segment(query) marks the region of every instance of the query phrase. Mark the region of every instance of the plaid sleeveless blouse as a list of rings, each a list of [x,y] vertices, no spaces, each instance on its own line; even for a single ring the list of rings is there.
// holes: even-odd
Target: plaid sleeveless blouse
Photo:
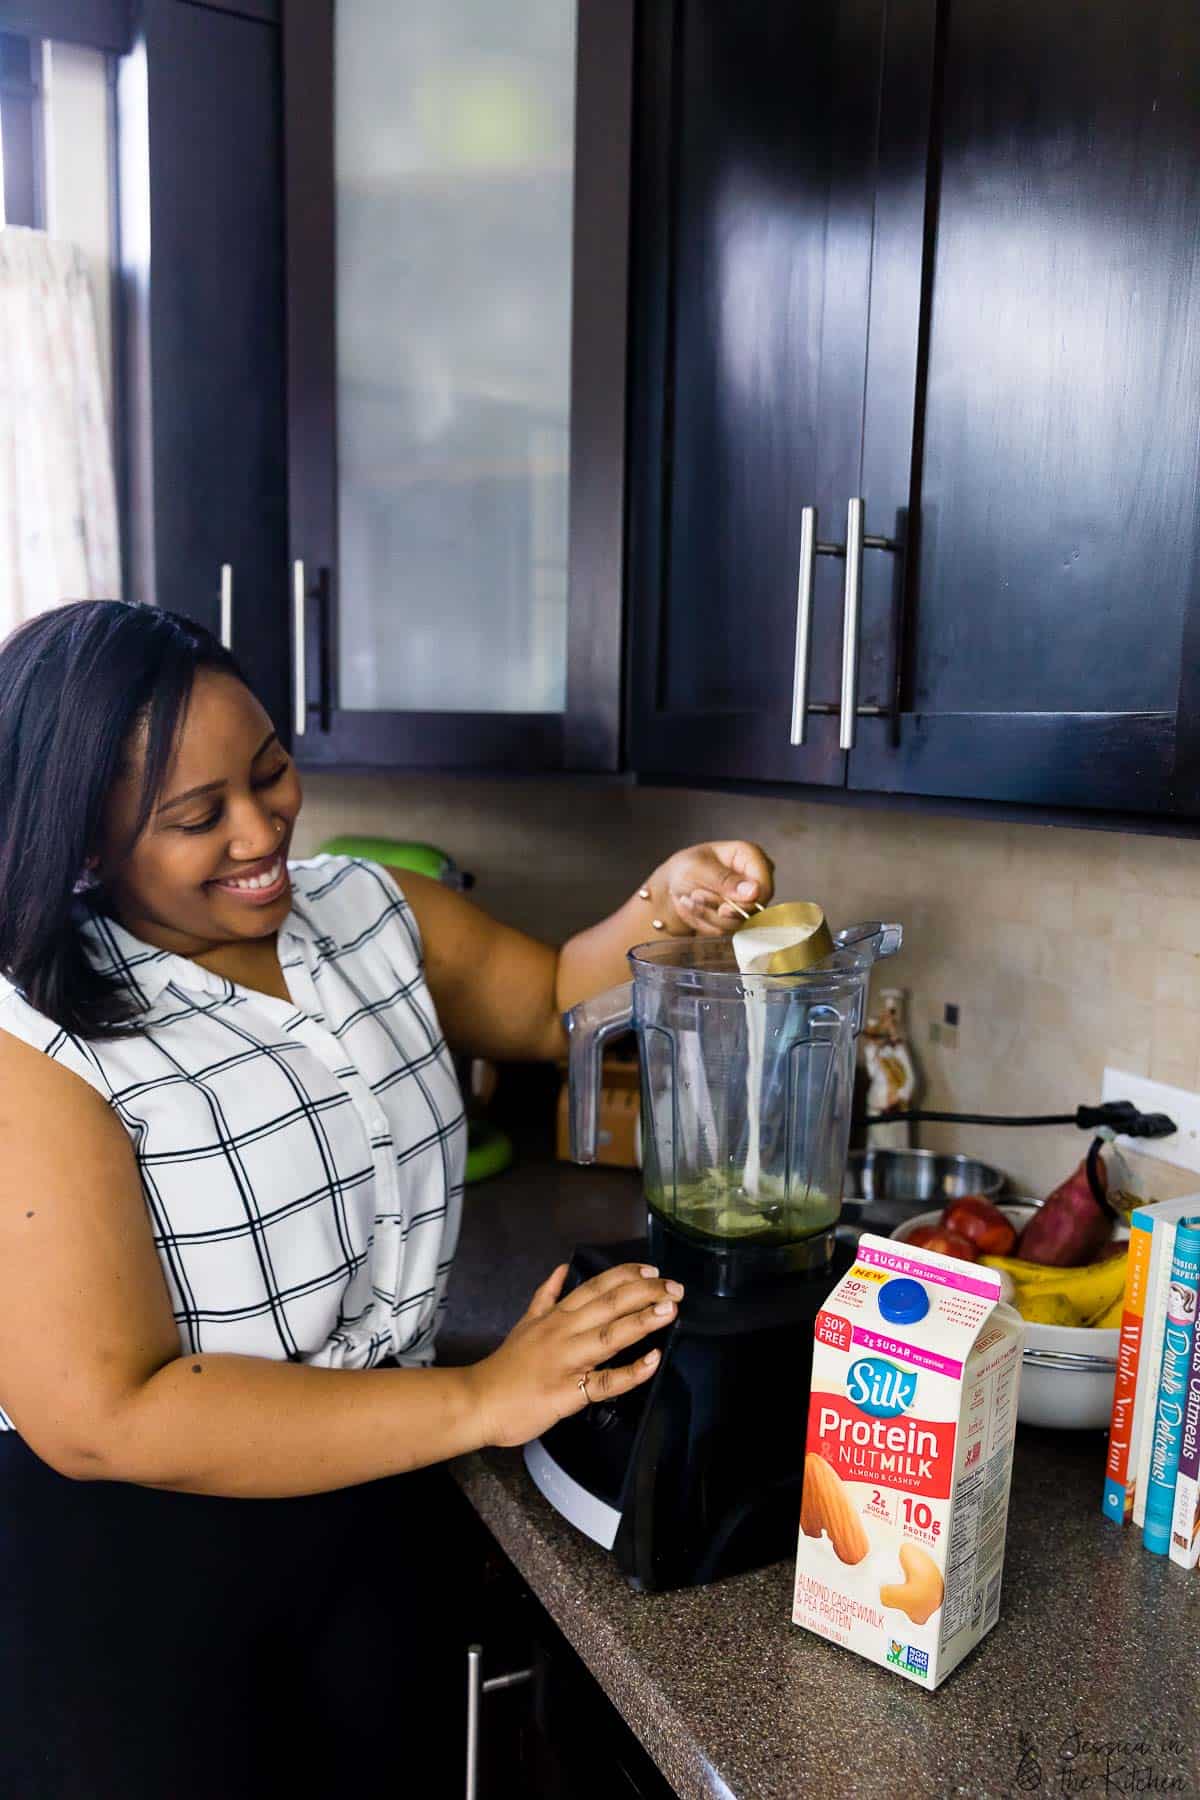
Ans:
[[[366,1368],[390,1357],[411,1367],[430,1363],[460,1221],[466,1142],[465,1118],[457,1077],[426,985],[419,932],[410,907],[382,869],[357,859],[320,857],[290,865],[294,904],[277,942],[290,1003],[246,989],[184,958],[143,943],[111,920],[93,916],[84,928],[92,958],[136,987],[147,1007],[136,1030],[121,1038],[94,1042],[65,1033],[0,980],[0,1025],[75,1072],[101,1094],[129,1135],[179,1331],[181,1352],[233,1352],[332,1367]]]

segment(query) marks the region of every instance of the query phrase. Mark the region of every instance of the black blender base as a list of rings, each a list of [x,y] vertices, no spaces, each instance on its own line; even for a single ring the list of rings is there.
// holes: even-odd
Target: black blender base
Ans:
[[[664,1355],[654,1381],[611,1403],[597,1403],[547,1431],[540,1444],[573,1489],[595,1499],[617,1523],[611,1550],[623,1575],[636,1590],[655,1590],[704,1583],[794,1556],[799,1521],[814,1323],[824,1298],[851,1263],[852,1251],[838,1244],[828,1267],[787,1277],[756,1293],[725,1297],[688,1290],[674,1325],[659,1339]],[[576,1248],[568,1281],[570,1287],[621,1262],[645,1261],[647,1240]],[[632,1361],[645,1350],[641,1343],[614,1361]]]

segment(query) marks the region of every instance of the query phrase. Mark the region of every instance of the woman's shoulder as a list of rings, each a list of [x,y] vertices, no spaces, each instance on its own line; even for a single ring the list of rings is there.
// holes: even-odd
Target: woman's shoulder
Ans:
[[[14,1039],[82,1079],[106,1100],[110,1097],[111,1090],[94,1047],[65,1029],[33,1007],[13,984],[0,976],[0,1047]]]
[[[382,935],[399,933],[403,944],[418,963],[422,960],[421,939],[415,916],[400,887],[385,868],[366,859],[331,855],[321,855],[288,863],[295,905],[321,935],[345,952]]]

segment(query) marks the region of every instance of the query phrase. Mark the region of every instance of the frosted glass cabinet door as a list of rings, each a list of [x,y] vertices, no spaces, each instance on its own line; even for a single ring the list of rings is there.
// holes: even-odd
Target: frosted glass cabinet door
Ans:
[[[594,252],[577,242],[578,154],[592,154],[579,100],[597,60],[588,50],[587,6],[572,0],[526,0],[514,8],[478,0],[323,0],[285,12],[289,165],[289,255],[293,401],[293,547],[305,562],[306,738],[342,739],[342,751],[306,742],[305,759],[485,764],[495,761],[561,762],[571,657],[573,369],[582,352],[573,293]],[[598,71],[607,102],[629,81],[632,33]],[[624,332],[624,295],[610,276],[611,333]],[[621,180],[622,132],[610,130],[605,155]],[[607,600],[619,642],[620,571]],[[591,26],[602,53],[614,37],[612,21]],[[500,722],[521,719],[523,751]],[[323,232],[329,264],[322,278],[318,242]],[[628,230],[611,208],[608,229]]]
[[[525,0],[518,8],[477,0],[339,0],[335,16],[335,139],[340,583],[343,597],[339,671],[342,703],[352,708],[559,712],[565,701],[567,577],[566,557],[575,43],[574,0]]]

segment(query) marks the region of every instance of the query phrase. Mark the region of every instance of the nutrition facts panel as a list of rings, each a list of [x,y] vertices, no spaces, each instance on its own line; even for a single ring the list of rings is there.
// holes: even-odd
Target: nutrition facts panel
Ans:
[[[973,1390],[966,1406],[965,1452],[954,1497],[951,1532],[947,1548],[946,1583],[942,1631],[943,1644],[966,1624],[977,1625],[985,1607],[998,1606],[999,1584],[986,1584],[1003,1555],[1010,1460],[1011,1416],[1015,1397],[1018,1356],[1010,1352],[1001,1368],[992,1370]]]

